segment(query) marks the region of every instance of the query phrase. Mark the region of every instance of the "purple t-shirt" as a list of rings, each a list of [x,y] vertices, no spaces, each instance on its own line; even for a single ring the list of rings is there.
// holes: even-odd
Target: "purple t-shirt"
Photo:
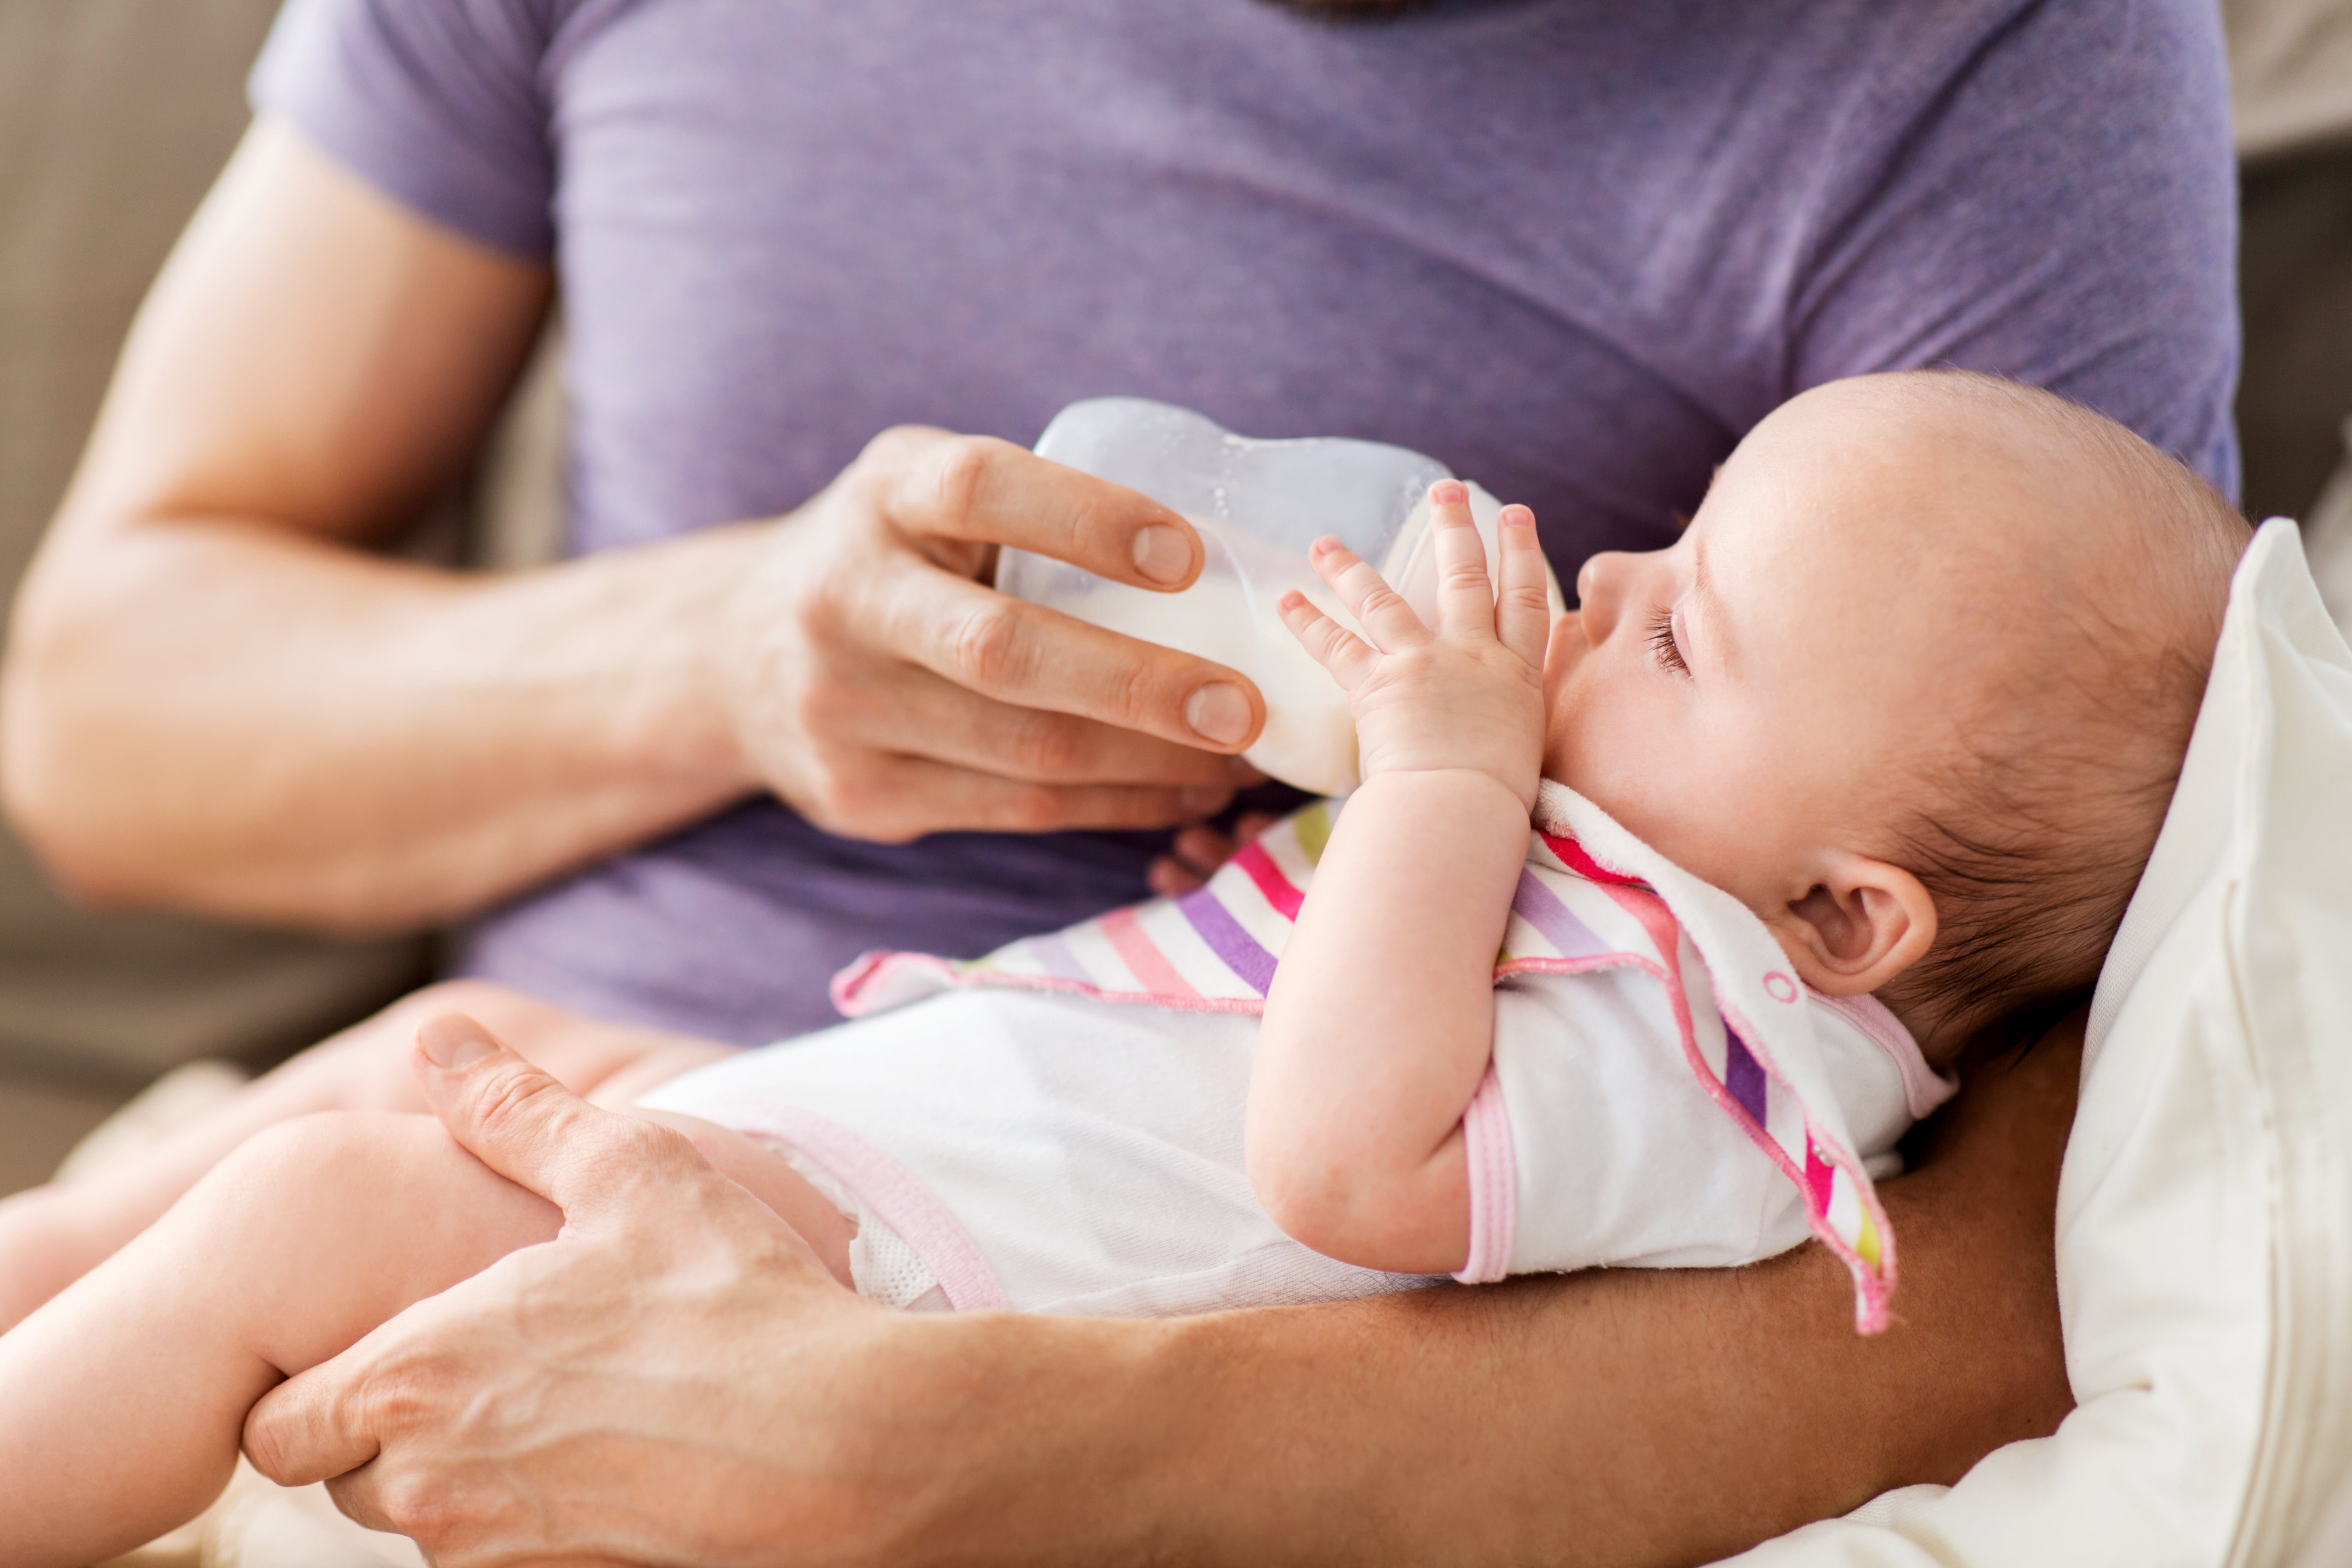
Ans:
[[[294,0],[255,77],[254,98],[393,197],[487,245],[556,260],[570,328],[572,545],[592,552],[795,507],[887,425],[917,421],[1027,442],[1070,400],[1119,393],[1183,404],[1252,436],[1342,434],[1410,445],[1536,510],[1563,578],[1591,550],[1662,545],[1744,430],[1803,387],[1855,373],[1948,362],[2047,384],[2112,414],[2234,490],[2234,201],[2220,27],[2210,0],[1441,0],[1401,20],[1333,23],[1254,0]],[[895,945],[965,955],[1136,897],[1160,835],[940,836],[896,848],[835,839],[763,800],[548,887],[479,924],[467,966],[586,1009],[751,1043],[828,1023],[826,976],[864,948]]]

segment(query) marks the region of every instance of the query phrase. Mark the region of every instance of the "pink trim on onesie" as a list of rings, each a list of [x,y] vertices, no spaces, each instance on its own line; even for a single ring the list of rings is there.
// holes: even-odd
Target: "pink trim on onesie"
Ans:
[[[1911,1033],[1876,996],[1866,994],[1845,997],[1830,996],[1816,991],[1810,993],[1814,1003],[1846,1018],[1884,1050],[1900,1072],[1909,1111],[1915,1121],[1924,1120],[1958,1090],[1958,1079],[1939,1073],[1928,1064]]]
[[[796,1107],[775,1105],[751,1107],[738,1105],[725,1108],[725,1122],[748,1135],[780,1140],[820,1163],[911,1246],[932,1272],[950,1305],[957,1310],[1009,1310],[1010,1303],[984,1255],[937,1195],[895,1160],[836,1121]]]
[[[1469,1200],[1469,1239],[1466,1261],[1453,1277],[1465,1285],[1492,1282],[1507,1278],[1515,1233],[1517,1183],[1515,1142],[1501,1087],[1490,1063],[1462,1119]]]

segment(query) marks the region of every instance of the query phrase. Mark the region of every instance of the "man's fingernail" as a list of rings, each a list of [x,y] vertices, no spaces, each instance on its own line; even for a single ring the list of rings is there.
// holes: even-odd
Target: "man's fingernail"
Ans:
[[[1188,699],[1184,707],[1184,718],[1192,729],[1204,739],[1227,745],[1240,741],[1247,732],[1252,716],[1249,702],[1240,689],[1229,683],[1214,682],[1197,689]]]
[[[1131,551],[1133,562],[1140,574],[1154,582],[1172,584],[1182,580],[1192,566],[1192,548],[1181,531],[1167,525],[1153,524],[1144,527],[1135,534]]]
[[[446,1070],[459,1070],[496,1050],[495,1043],[478,1023],[461,1015],[451,1015],[431,1019],[420,1029],[419,1045],[425,1055],[436,1066]]]
[[[1466,489],[1461,481],[1445,479],[1433,484],[1430,493],[1433,504],[1452,505],[1460,504],[1466,500]]]
[[[1222,809],[1231,800],[1232,791],[1213,786],[1190,786],[1180,791],[1180,804],[1185,811],[1197,815],[1205,816]]]

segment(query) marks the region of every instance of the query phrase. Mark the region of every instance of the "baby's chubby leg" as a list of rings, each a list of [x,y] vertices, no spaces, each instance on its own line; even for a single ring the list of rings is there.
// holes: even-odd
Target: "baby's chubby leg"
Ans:
[[[66,1564],[100,1561],[141,1545],[201,1512],[229,1478],[247,1408],[286,1373],[331,1356],[388,1316],[516,1249],[553,1237],[560,1222],[553,1207],[471,1161],[431,1119],[391,1114],[321,1113],[258,1133],[224,1160],[165,1217],[0,1338],[0,1472],[12,1479],[0,1495],[0,1565]]]
[[[165,1216],[0,1340],[0,1568],[80,1564],[126,1552],[201,1512],[229,1478],[249,1406],[280,1378],[332,1357],[407,1306],[480,1270],[509,1252],[553,1238],[561,1217],[550,1204],[488,1171],[426,1116],[331,1111],[291,1121],[249,1139],[204,1177]],[[792,1222],[845,1284],[850,1225],[774,1153],[732,1132],[688,1118],[647,1114],[687,1133],[709,1160]]]
[[[586,1018],[501,986],[461,980],[424,988],[267,1073],[220,1108],[123,1164],[0,1200],[0,1331],[4,1331],[143,1230],[221,1160],[257,1132],[299,1116],[325,1110],[425,1111],[425,1104],[407,1065],[407,1052],[426,1019],[455,1009],[477,1017],[517,1050],[576,1092],[607,1104],[623,1105],[652,1085],[730,1052],[731,1047],[656,1030]]]

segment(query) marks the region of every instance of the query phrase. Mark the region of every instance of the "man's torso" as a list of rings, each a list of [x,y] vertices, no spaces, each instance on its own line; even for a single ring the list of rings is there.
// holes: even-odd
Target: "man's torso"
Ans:
[[[2095,363],[2001,338],[2000,321],[2035,311],[2132,341],[2151,307],[2068,265],[2037,278],[2009,256],[2068,229],[2067,186],[2008,169],[2014,202],[1963,165],[2007,144],[2001,124],[1955,138],[1945,125],[1994,38],[2045,26],[2044,8],[2008,0],[1939,6],[1452,1],[1395,22],[1322,23],[1252,0],[990,0],[837,5],[740,0],[317,0],[344,58],[330,69],[287,37],[258,89],[330,149],[447,223],[524,249],[554,234],[570,334],[574,548],[593,551],[789,510],[817,491],[881,427],[917,421],[1029,443],[1061,405],[1116,393],[1182,403],[1249,435],[1346,434],[1413,446],[1536,511],[1564,577],[1590,551],[1665,543],[1741,432],[1788,395],[1825,375],[1947,358],[2064,385],[2112,406]],[[939,837],[897,849],[833,840],[762,802],[558,886],[485,922],[469,966],[580,1005],[750,1041],[823,1023],[824,976],[862,949],[887,945],[970,954],[1138,895],[1154,836]],[[2161,440],[2226,468],[2206,391],[2117,410]],[[528,163],[537,124],[545,189],[467,175],[467,156]],[[1957,257],[1944,275],[1905,254],[1924,226]],[[2180,48],[2175,5],[2155,7],[2154,48]],[[430,165],[437,157],[471,196],[441,200]],[[2014,103],[2013,83],[1974,89]]]

